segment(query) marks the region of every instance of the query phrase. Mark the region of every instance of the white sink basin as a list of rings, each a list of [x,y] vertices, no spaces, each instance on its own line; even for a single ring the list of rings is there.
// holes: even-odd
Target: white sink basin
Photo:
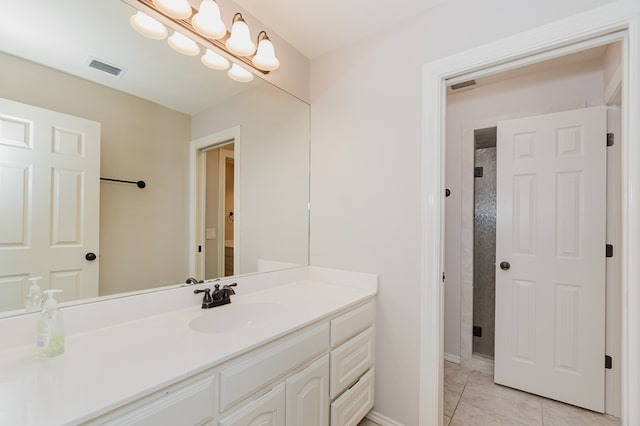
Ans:
[[[286,307],[278,303],[233,303],[219,307],[212,308],[204,312],[189,323],[189,326],[192,330],[205,333],[226,333],[243,328],[256,326],[283,317],[286,311]]]

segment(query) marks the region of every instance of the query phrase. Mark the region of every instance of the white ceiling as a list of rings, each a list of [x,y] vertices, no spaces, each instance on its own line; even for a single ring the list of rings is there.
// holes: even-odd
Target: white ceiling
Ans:
[[[341,46],[352,43],[388,26],[395,24],[427,10],[447,0],[403,0],[387,1],[353,0],[234,0],[241,6],[266,25],[271,28],[304,55],[312,59]]]

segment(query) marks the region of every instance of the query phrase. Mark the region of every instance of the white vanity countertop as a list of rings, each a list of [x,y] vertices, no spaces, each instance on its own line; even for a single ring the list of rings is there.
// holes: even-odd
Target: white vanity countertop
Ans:
[[[339,285],[313,280],[305,280],[243,295],[241,282],[231,304],[203,311],[197,303],[191,308],[166,313],[66,337],[66,353],[53,359],[35,359],[35,346],[11,348],[0,352],[0,425],[53,425],[76,424],[88,420],[223,362],[229,359],[374,296],[377,290]],[[224,309],[246,303],[277,303],[282,305],[281,313],[273,320],[250,324],[225,333],[212,334],[193,331],[189,326],[190,321],[202,315],[210,314],[221,315]]]

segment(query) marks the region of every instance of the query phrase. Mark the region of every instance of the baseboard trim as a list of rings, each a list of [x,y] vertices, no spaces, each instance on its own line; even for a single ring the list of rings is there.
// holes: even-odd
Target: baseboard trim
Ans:
[[[371,411],[366,415],[366,419],[371,421],[381,426],[404,426],[404,425],[389,418],[377,412]]]
[[[450,354],[444,353],[443,356],[445,360],[453,363],[460,364],[461,364],[461,359],[459,356],[455,356]]]

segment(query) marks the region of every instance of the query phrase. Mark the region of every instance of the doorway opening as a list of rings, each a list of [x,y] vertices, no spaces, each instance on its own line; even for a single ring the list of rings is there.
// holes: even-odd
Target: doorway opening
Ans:
[[[587,408],[621,417],[621,367],[604,370],[605,355],[620,359],[622,319],[621,312],[620,259],[605,258],[604,243],[621,243],[620,152],[614,145],[603,150],[599,160],[603,171],[602,198],[592,202],[603,206],[601,226],[602,246],[594,235],[585,235],[584,223],[575,223],[584,219],[585,196],[591,190],[579,176],[569,191],[567,181],[559,180],[545,188],[538,187],[543,180],[530,167],[545,141],[529,138],[532,133],[519,129],[512,134],[515,148],[504,154],[505,139],[499,136],[502,124],[527,118],[600,107],[602,119],[602,143],[606,145],[606,133],[619,133],[621,126],[622,42],[616,41],[545,61],[449,86],[447,94],[445,162],[447,195],[445,203],[444,359],[492,378],[499,362],[520,357],[523,365],[539,364],[543,351],[549,354],[548,370],[572,369],[574,360],[583,359],[581,341],[593,338],[580,325],[586,315],[598,313],[584,311],[584,291],[569,278],[549,278],[559,298],[540,298],[539,277],[535,279],[521,271],[519,257],[537,257],[549,238],[583,238],[582,251],[597,244],[602,253],[602,313],[595,327],[602,330],[602,351],[595,375],[602,377],[602,405],[583,403]],[[574,131],[573,124],[564,124],[553,130],[559,139],[547,141],[557,145],[555,155],[581,157],[587,143],[580,131]],[[447,387],[447,374],[445,369],[444,415],[451,417],[460,403],[469,410],[486,408],[473,406],[459,386]],[[520,390],[556,399],[554,391],[507,380],[506,384]],[[496,281],[506,277],[520,285],[516,290],[502,291],[502,302],[496,306]],[[524,169],[504,175],[499,172],[501,164],[523,158]],[[562,172],[566,176],[582,173],[575,163],[566,170],[547,170],[550,177]],[[552,389],[559,385],[539,372],[535,381],[548,380],[546,387]],[[537,316],[544,311],[547,317],[557,318],[555,323],[543,324]],[[560,210],[571,204],[575,216],[554,210],[556,203]],[[501,249],[501,234],[510,241],[509,250]],[[547,226],[550,232],[534,235],[534,229]],[[543,190],[554,193],[543,201],[538,192]],[[510,371],[510,375],[527,376],[527,372]],[[568,268],[579,275],[580,267],[575,265]],[[516,183],[505,186],[505,176]],[[567,253],[558,253],[558,258],[572,257]],[[497,373],[494,382],[505,384]],[[553,270],[555,264],[547,263],[542,266]],[[544,405],[541,401],[540,415],[545,416]],[[574,399],[563,402],[579,405]]]
[[[204,196],[204,213],[205,241],[204,254],[205,272],[204,276],[205,280],[234,275],[234,162],[234,142],[224,143],[202,150],[205,156],[204,187],[202,192]]]
[[[240,195],[240,127],[238,126],[191,142],[190,153],[191,170],[190,185],[191,212],[190,217],[190,230],[191,275],[200,280],[206,280],[229,276],[240,273],[240,220],[241,216]]]

